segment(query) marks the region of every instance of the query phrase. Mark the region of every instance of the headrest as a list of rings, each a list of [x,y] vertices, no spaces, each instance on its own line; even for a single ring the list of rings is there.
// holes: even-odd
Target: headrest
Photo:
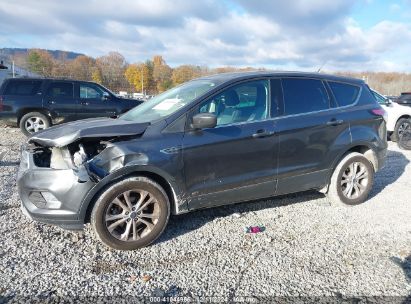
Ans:
[[[226,106],[237,106],[240,102],[238,95],[235,91],[236,90],[231,89],[224,93],[224,101]]]

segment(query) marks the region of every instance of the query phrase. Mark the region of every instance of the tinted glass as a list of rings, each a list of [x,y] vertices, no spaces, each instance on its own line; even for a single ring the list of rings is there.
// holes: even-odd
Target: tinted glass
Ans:
[[[345,106],[353,104],[356,100],[358,96],[360,90],[358,86],[348,84],[344,83],[334,82],[328,82],[330,87],[337,102],[339,106]]]
[[[313,79],[286,78],[282,80],[283,85],[285,109],[284,110],[286,115],[305,113],[329,109],[330,105],[328,95],[322,81]]]
[[[282,91],[281,80],[279,79],[271,79],[271,117],[276,117],[283,114],[284,109],[283,108],[283,95]]]
[[[10,95],[29,96],[34,95],[38,93],[41,85],[41,81],[33,81],[29,80],[25,81],[20,80],[18,81],[10,81],[6,89],[4,94],[6,95]]]
[[[102,99],[103,95],[103,90],[97,86],[89,84],[81,84],[80,87],[80,98],[85,99]]]
[[[73,85],[72,83],[60,82],[54,82],[56,83],[51,83],[48,89],[48,93],[47,95],[51,97],[68,98],[72,98],[73,96]]]
[[[268,104],[269,84],[268,80],[261,80],[244,83],[234,86],[213,97],[213,98],[205,102],[200,106],[199,111],[201,113],[214,113],[217,117],[217,125],[225,125],[235,123],[251,121],[256,121],[266,119],[268,115]]]

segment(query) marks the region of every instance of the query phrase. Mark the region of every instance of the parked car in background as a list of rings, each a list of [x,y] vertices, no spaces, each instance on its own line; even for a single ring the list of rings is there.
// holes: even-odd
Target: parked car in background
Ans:
[[[397,103],[402,105],[411,107],[411,92],[403,92],[402,94],[395,99],[393,101]]]
[[[97,119],[74,122],[42,131],[29,138],[27,145],[23,146],[17,183],[24,213],[32,219],[72,229],[81,229],[86,222],[90,222],[98,238],[109,247],[125,250],[136,249],[150,244],[164,231],[171,213],[180,214],[199,209],[314,189],[327,194],[333,204],[351,206],[365,202],[372,187],[375,173],[383,166],[387,149],[385,113],[364,81],[315,73],[257,72],[220,74],[190,81],[161,94],[115,119]]]
[[[52,125],[75,120],[100,117],[114,117],[125,112],[142,103],[142,100],[126,99],[118,97],[106,88],[96,83],[83,81],[51,79],[29,78],[11,78],[5,80],[0,89],[0,120],[10,125],[19,126],[24,134],[28,135],[45,129]]]
[[[405,106],[401,104],[394,102],[388,98],[381,94],[373,90],[372,92],[380,105],[384,108],[388,115],[387,124],[387,130],[389,138],[393,141],[397,142],[403,133],[411,129],[411,107]]]

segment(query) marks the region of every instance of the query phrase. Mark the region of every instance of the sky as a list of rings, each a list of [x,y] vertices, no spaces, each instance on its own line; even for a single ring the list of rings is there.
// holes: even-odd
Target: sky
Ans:
[[[269,69],[315,71],[321,67],[328,71],[386,71],[411,72],[411,0],[195,0],[68,0],[0,0],[0,47],[44,48],[79,52],[94,57],[104,55],[111,51],[121,52],[129,63],[144,61],[154,55],[162,55],[169,65],[191,64],[211,66],[264,67]]]

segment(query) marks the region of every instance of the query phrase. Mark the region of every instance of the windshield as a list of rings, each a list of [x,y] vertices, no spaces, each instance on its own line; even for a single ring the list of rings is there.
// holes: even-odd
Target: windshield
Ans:
[[[171,89],[155,97],[132,109],[120,117],[121,119],[144,123],[147,122],[152,122],[170,115],[174,113],[184,106],[190,103],[198,97],[209,91],[215,87],[217,83],[206,80],[194,80],[186,83],[180,86]]]

